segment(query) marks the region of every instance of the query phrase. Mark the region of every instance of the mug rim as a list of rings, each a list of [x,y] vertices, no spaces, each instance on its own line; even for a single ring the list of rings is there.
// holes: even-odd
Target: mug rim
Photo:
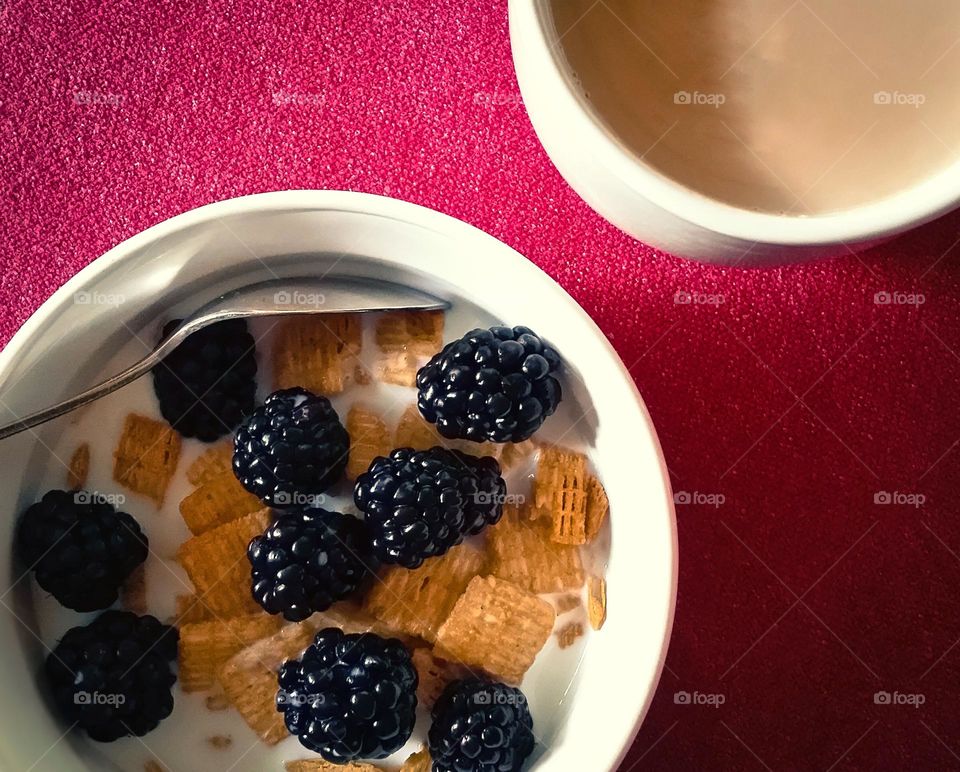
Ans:
[[[656,170],[625,145],[616,133],[606,126],[602,118],[575,86],[554,24],[550,0],[510,0],[510,23],[524,25],[546,54],[545,63],[560,85],[561,109],[578,131],[586,135],[593,153],[607,170],[640,195],[649,199],[677,218],[722,235],[758,243],[773,243],[791,246],[842,244],[858,244],[891,236],[930,221],[960,206],[960,188],[954,180],[960,178],[960,160],[892,195],[850,208],[814,215],[791,215],[757,211],[732,205],[704,194]]]

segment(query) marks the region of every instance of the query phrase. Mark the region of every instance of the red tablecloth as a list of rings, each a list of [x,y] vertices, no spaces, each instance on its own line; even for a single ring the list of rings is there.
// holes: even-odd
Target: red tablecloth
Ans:
[[[223,2],[90,3],[8,0],[0,8],[3,206],[0,210],[0,342],[4,342],[54,289],[106,249],[148,226],[201,204],[248,193],[289,188],[338,188],[374,192],[413,201],[469,221],[518,249],[556,278],[594,317],[630,367],[655,421],[678,496],[681,566],[676,624],[662,684],[624,769],[960,769],[960,523],[956,498],[960,460],[960,351],[959,216],[947,218],[863,255],[766,272],[716,269],[666,256],[624,236],[588,209],[554,171],[527,121],[512,70],[504,2]],[[921,295],[923,304],[875,303],[879,292]],[[677,304],[677,292],[714,296],[712,302]]]

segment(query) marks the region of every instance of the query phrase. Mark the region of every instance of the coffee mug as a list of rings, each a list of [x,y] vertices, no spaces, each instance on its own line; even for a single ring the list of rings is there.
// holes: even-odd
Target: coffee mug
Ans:
[[[595,210],[630,235],[672,253],[727,265],[760,266],[847,253],[870,246],[957,207],[960,199],[960,6],[953,0],[738,0],[671,0],[510,0],[510,27],[514,61],[524,103],[541,142],[565,179]]]

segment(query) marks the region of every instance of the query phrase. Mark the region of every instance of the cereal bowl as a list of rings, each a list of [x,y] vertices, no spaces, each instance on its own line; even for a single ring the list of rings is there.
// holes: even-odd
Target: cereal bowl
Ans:
[[[120,244],[75,276],[36,312],[0,354],[0,409],[12,418],[64,398],[129,363],[157,339],[162,321],[182,315],[228,289],[276,277],[336,276],[393,281],[430,293],[451,302],[444,335],[448,341],[475,327],[500,323],[529,325],[558,349],[565,360],[564,401],[536,439],[581,447],[606,490],[611,510],[588,569],[607,581],[607,618],[603,627],[562,648],[553,636],[523,680],[538,742],[527,768],[539,770],[616,769],[648,709],[664,660],[673,617],[677,561],[676,530],[667,475],[653,426],[629,373],[597,327],[560,287],[510,248],[462,222],[404,202],[359,193],[292,191],[251,196],[210,205],[163,222]],[[231,711],[208,711],[202,695],[175,692],[175,713],[150,734],[103,745],[91,742],[56,717],[41,674],[44,657],[66,630],[95,616],[66,611],[44,595],[8,548],[3,554],[6,589],[1,597],[0,640],[7,656],[0,708],[6,740],[0,749],[0,770],[142,769],[149,760],[176,769],[282,769],[282,762],[311,756],[291,737],[269,748]],[[182,469],[204,449],[198,441],[185,440],[178,470],[161,506],[111,480],[112,457],[127,414],[134,411],[158,417],[148,377],[81,411],[3,442],[6,543],[10,544],[18,515],[50,488],[63,488],[71,451],[82,441],[91,445],[88,489],[117,496],[150,535],[151,553],[146,566],[148,611],[163,619],[172,615],[170,586],[189,586],[174,559],[178,544],[189,536],[175,514],[186,487]],[[377,386],[397,410],[412,400],[412,388]],[[423,741],[426,716],[421,716],[408,753]]]

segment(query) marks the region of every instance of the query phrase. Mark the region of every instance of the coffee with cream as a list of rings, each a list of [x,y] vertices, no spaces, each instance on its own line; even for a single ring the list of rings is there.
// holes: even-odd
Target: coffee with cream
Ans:
[[[574,83],[598,119],[633,153],[661,174],[716,200],[760,211],[798,215],[823,214],[871,202],[918,183],[960,159],[960,4],[955,0],[751,0],[550,0],[559,43]]]

